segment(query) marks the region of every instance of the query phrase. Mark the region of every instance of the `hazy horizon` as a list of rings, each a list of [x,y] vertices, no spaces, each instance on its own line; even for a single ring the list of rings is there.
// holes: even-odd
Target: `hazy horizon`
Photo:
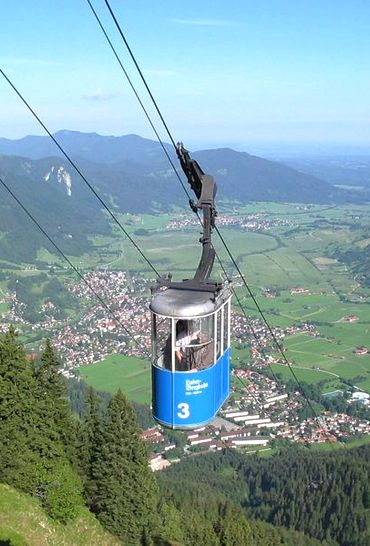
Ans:
[[[151,9],[145,0],[120,2],[113,0],[111,4],[169,127],[174,137],[195,146],[220,146],[229,142],[237,146],[304,145],[369,145],[370,83],[368,60],[370,49],[370,4],[361,1],[329,0],[324,3],[314,3],[304,0],[296,4],[283,0],[269,0],[268,6],[247,0],[188,2],[184,4],[164,0]],[[6,22],[0,40],[1,45],[0,66],[53,133],[60,127],[115,135],[133,133],[150,138],[154,135],[102,33],[87,3],[70,0],[39,0],[31,5],[25,0],[3,5],[3,17]],[[39,126],[5,80],[0,77],[0,134],[8,138],[40,133]],[[103,1],[94,0],[94,5],[123,63],[163,138],[165,134]]]
[[[189,140],[184,143],[188,148],[194,151],[198,150],[222,148],[231,148],[237,151],[244,151],[248,153],[273,158],[278,157],[329,156],[370,156],[370,149],[366,144],[358,143],[341,143],[329,142],[325,143],[313,142],[277,142],[265,141],[243,142],[232,142],[228,141],[214,142],[199,141]],[[96,131],[84,131],[76,129],[71,129],[62,128],[54,130],[54,134],[60,131],[67,131],[85,133],[95,133],[105,137],[115,137],[126,136],[130,134],[135,134],[140,137],[156,141],[155,135],[151,136],[145,136],[135,133],[126,133],[118,134],[104,133]],[[49,136],[44,132],[33,132],[35,133],[26,134],[13,138],[0,134],[0,138],[16,141],[31,136]],[[170,145],[169,141],[164,138],[162,141]]]

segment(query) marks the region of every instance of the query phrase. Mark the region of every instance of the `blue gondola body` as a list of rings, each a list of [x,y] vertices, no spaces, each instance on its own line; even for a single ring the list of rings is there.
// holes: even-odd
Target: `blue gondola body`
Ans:
[[[152,369],[153,417],[161,424],[168,427],[182,429],[198,427],[212,421],[228,397],[230,390],[230,349],[229,347],[213,366],[205,370],[185,372],[172,372],[153,365]]]
[[[193,429],[212,421],[230,394],[230,328],[231,294],[230,287],[223,287],[216,295],[213,291],[195,290],[170,287],[157,293],[151,301],[153,354],[152,365],[152,409],[154,418],[162,425],[175,429]]]

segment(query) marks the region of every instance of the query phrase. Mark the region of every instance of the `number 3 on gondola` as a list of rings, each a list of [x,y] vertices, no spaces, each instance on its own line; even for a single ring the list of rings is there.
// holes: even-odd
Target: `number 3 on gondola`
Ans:
[[[178,417],[182,419],[185,419],[189,417],[190,416],[189,405],[186,403],[181,403],[177,405],[177,407],[180,411],[177,414]]]

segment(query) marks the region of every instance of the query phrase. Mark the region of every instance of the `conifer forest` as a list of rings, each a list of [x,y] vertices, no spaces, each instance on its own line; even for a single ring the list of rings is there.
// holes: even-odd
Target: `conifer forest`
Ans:
[[[120,390],[113,396],[99,394],[82,383],[68,388],[66,380],[58,371],[60,364],[58,357],[50,342],[46,341],[39,359],[30,359],[13,328],[0,338],[0,385],[1,409],[0,482],[35,499],[51,520],[65,526],[88,508],[105,530],[121,544],[138,545],[218,545],[273,546],[277,544],[295,546],[368,546],[370,539],[369,520],[370,498],[369,464],[370,450],[368,446],[331,452],[310,452],[305,448],[289,448],[269,458],[246,455],[233,450],[191,456],[159,474],[149,470],[147,449],[141,438],[136,412]],[[26,536],[24,542],[13,542],[4,522],[0,521],[1,544],[29,544]],[[136,407],[139,420],[148,419],[144,412]]]

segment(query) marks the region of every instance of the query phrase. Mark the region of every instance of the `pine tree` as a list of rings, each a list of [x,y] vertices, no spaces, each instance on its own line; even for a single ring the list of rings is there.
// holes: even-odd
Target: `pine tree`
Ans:
[[[78,477],[72,467],[66,459],[61,458],[53,461],[53,465],[44,466],[43,471],[40,475],[41,502],[43,507],[51,517],[63,523],[78,516],[83,505],[82,494],[82,485]]]
[[[25,352],[18,340],[15,330],[12,326],[8,332],[0,338],[0,456],[1,463],[0,468],[0,481],[12,485],[25,492],[32,492],[37,484],[37,471],[40,461],[30,442],[29,433],[35,426],[34,408],[35,404],[35,391],[36,387],[30,362],[27,360]]]
[[[40,365],[35,372],[36,382],[36,401],[35,412],[37,416],[37,436],[34,440],[34,447],[39,453],[42,458],[42,469],[39,474],[39,482],[36,494],[51,516],[63,521],[75,516],[82,503],[82,483],[73,467],[76,466],[76,424],[66,398],[66,383],[60,372],[60,360],[48,339],[41,357]]]
[[[108,407],[107,418],[99,442],[99,451],[97,459],[93,467],[93,475],[96,482],[95,511],[99,520],[110,531],[129,544],[135,545],[141,543],[143,535],[152,527],[155,508],[155,501],[156,485],[154,477],[148,466],[148,456],[146,447],[140,437],[140,432],[135,420],[133,411],[122,392],[118,391],[112,398]]]
[[[220,508],[220,518],[218,526],[219,530],[220,546],[237,546],[241,545],[246,546],[252,546],[253,543],[252,538],[252,533],[250,527],[241,510],[230,504],[226,504]]]
[[[213,546],[219,543],[217,535],[210,520],[206,517],[195,511],[182,511],[182,524],[184,528],[185,544],[190,544],[206,546]]]
[[[173,503],[169,502],[161,502],[158,508],[160,520],[161,537],[162,537],[171,542],[175,541],[182,544],[184,542],[183,521],[183,516],[179,510],[175,507]]]
[[[79,430],[78,455],[78,463],[79,473],[83,480],[85,497],[87,504],[93,511],[95,510],[96,484],[94,477],[94,469],[98,459],[99,453],[99,444],[102,434],[102,419],[99,402],[96,391],[90,386],[86,401],[86,411]]]
[[[67,398],[67,386],[65,378],[61,375],[60,370],[61,364],[57,354],[51,344],[50,340],[46,340],[44,349],[41,356],[40,364],[36,372],[36,378],[39,390],[40,404],[43,405],[48,417],[54,424],[53,429],[59,438],[70,461],[75,465],[76,457],[75,449],[76,429],[76,422],[71,412]]]
[[[81,492],[81,485],[77,476],[70,466],[66,453],[68,446],[64,445],[62,438],[62,428],[66,421],[59,422],[60,412],[54,412],[59,403],[60,392],[54,396],[53,389],[48,390],[45,386],[46,379],[35,376],[33,365],[27,358],[23,347],[18,340],[15,330],[11,328],[7,334],[0,339],[0,460],[0,480],[38,498],[51,515],[56,518],[65,521],[76,514],[82,503]],[[49,385],[53,385],[52,373],[48,379]]]

